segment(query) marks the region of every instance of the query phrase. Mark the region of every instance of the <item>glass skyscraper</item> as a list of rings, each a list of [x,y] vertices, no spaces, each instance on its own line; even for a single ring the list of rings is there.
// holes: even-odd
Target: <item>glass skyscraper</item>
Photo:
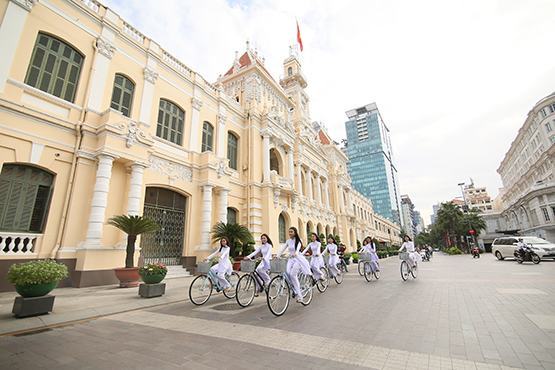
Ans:
[[[347,137],[347,141],[345,151],[349,159],[349,172],[355,189],[372,200],[375,212],[401,225],[399,193],[397,171],[393,161],[392,151],[389,130],[383,121],[375,102],[365,106],[347,111],[348,120],[345,124]]]

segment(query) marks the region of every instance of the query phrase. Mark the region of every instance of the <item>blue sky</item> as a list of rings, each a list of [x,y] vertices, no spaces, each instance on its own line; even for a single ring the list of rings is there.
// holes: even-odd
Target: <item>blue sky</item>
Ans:
[[[130,23],[212,82],[232,64],[235,50],[243,52],[247,38],[266,59],[266,66],[276,79],[281,75],[281,64],[295,38],[295,18],[299,18],[305,50],[302,56],[304,73],[308,80],[312,119],[324,122],[337,142],[344,137],[345,111],[375,101],[391,131],[402,193],[409,194],[428,222],[432,204],[459,196],[458,183],[473,178],[477,185],[487,186],[491,194],[496,195],[501,182],[496,170],[529,111],[537,101],[555,90],[554,0],[453,0],[325,1],[291,0],[245,1],[110,0],[105,2]]]

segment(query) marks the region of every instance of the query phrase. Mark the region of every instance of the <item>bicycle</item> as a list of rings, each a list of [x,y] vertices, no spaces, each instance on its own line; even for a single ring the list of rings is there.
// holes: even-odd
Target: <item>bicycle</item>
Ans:
[[[400,267],[400,271],[402,280],[405,281],[409,278],[409,273],[415,280],[417,277],[417,263],[418,262],[414,261],[414,266],[411,265],[413,264],[406,261],[410,261],[410,253],[406,252],[401,252],[403,253],[399,253],[399,259],[402,261]]]
[[[342,258],[340,258],[340,262],[338,264],[337,262],[337,269],[341,272],[332,277],[338,285],[342,283],[343,281],[343,277],[344,273],[341,267],[342,263],[341,262],[342,260],[344,262]],[[326,272],[328,276],[332,275],[330,270],[329,267],[329,254],[324,256],[324,259],[326,268]]]
[[[231,285],[228,291],[222,289],[219,284],[216,274],[211,269],[211,262],[202,262],[198,264],[197,271],[202,273],[194,279],[189,288],[189,297],[192,303],[198,306],[205,304],[208,301],[212,294],[213,288],[215,287],[217,292],[222,291],[224,295],[227,299],[231,299],[235,297],[237,283],[239,279],[239,276],[236,272],[226,275],[226,279]]]
[[[319,292],[322,293],[326,291],[328,286],[329,286],[329,275],[328,271],[326,267],[320,267],[320,272],[322,276],[322,278],[318,280],[316,280],[316,285]],[[309,263],[310,263],[311,256],[306,257]]]
[[[359,255],[360,262],[359,263],[359,270],[362,264],[363,277],[364,276],[367,282],[371,281],[373,276],[378,281],[380,277],[380,272],[378,268],[378,265],[376,261],[372,261],[370,253],[363,253]]]
[[[287,259],[279,258],[275,258],[271,260],[271,273],[278,273],[270,282],[267,289],[267,302],[269,310],[276,316],[281,316],[286,312],[293,294],[292,284],[286,272]],[[312,290],[313,286],[312,277],[301,273],[299,273],[299,281],[301,289],[301,294],[303,299],[301,303],[304,307],[311,303],[313,296]]]
[[[264,281],[260,275],[256,270],[256,261],[248,260],[243,260],[241,263],[241,271],[246,273],[239,280],[236,287],[236,293],[235,297],[239,305],[244,308],[249,306],[253,301],[259,288],[262,287],[261,293],[263,291],[267,294],[267,289],[264,285]]]

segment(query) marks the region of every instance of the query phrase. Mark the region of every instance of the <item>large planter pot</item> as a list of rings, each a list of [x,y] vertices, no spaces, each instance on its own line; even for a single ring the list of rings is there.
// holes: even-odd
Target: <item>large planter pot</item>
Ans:
[[[19,285],[15,286],[17,293],[26,298],[35,297],[39,297],[47,295],[50,292],[58,285],[58,281],[53,282],[39,284]]]
[[[135,287],[139,285],[140,280],[139,267],[133,267],[131,268],[120,268],[114,269],[116,276],[120,282],[120,287],[124,288]]]
[[[157,274],[145,275],[141,276],[142,279],[145,284],[157,284],[159,283],[165,278],[166,274],[164,273],[162,274]]]

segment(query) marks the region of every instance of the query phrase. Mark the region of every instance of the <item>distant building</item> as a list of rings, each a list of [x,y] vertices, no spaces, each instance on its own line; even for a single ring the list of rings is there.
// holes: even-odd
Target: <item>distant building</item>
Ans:
[[[431,216],[430,217],[431,224],[435,224],[435,223],[437,219],[437,214],[441,206],[441,203],[439,203],[432,206],[433,212]]]
[[[345,152],[349,159],[349,173],[351,177],[353,186],[361,193],[372,200],[375,212],[397,223],[401,224],[398,180],[397,170],[394,164],[389,130],[385,124],[375,103],[347,111],[348,120],[345,124],[347,137]]]
[[[482,213],[491,212],[493,209],[493,205],[492,200],[487,191],[485,187],[476,187],[472,181],[471,184],[464,187],[464,192],[465,200],[470,210],[471,209],[476,208]]]
[[[417,231],[416,212],[413,203],[408,195],[401,195],[401,214],[403,222],[403,228],[407,235],[408,235],[413,239],[417,235]]]
[[[422,217],[420,212],[419,211],[415,211],[416,229],[416,235],[417,235],[425,231],[426,229],[423,217]]]

